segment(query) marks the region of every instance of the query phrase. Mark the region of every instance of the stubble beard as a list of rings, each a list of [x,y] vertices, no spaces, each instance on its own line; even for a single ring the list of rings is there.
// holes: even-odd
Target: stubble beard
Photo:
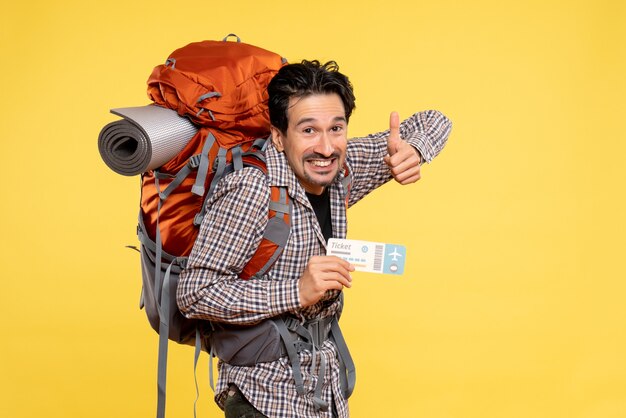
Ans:
[[[325,188],[333,183],[339,179],[342,166],[343,163],[340,160],[340,153],[335,152],[328,157],[323,156],[316,153],[307,154],[302,158],[303,167],[307,167],[307,160],[312,159],[318,159],[322,160],[335,159],[337,160],[337,165],[336,172],[332,178],[328,181],[317,180],[310,175],[305,169],[304,172],[304,177],[307,182],[314,185],[323,187]]]

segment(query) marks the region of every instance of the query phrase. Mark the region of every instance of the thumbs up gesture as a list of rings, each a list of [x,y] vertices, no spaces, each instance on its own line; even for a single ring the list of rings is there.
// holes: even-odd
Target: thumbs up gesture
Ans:
[[[397,112],[392,112],[390,116],[390,131],[387,143],[388,155],[383,158],[390,170],[392,175],[397,182],[404,185],[416,182],[421,178],[421,169],[420,171],[421,158],[419,152],[412,146],[400,138],[399,124],[399,116]]]

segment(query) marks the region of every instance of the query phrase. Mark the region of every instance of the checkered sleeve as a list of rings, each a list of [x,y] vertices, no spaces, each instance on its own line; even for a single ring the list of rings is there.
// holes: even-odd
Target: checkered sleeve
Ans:
[[[349,198],[349,207],[357,202],[366,195],[392,178],[391,173],[383,159],[387,154],[387,139],[389,135],[389,130],[370,135],[366,137],[352,139],[348,142],[347,161],[353,178],[353,182]],[[417,149],[425,162],[430,162],[439,154],[446,144],[451,128],[451,121],[440,112],[435,110],[431,110],[416,113],[400,124],[400,137]]]
[[[269,188],[265,175],[255,168],[245,168],[227,176],[219,182],[215,192],[207,204],[207,211],[186,267],[180,275],[177,294],[177,300],[181,311],[186,317],[238,324],[252,324],[297,308],[299,304],[297,280],[275,280],[268,276],[241,280],[238,275],[254,254],[262,238],[268,219]]]
[[[430,162],[439,154],[446,144],[452,125],[450,120],[440,112],[435,110],[418,112],[402,123],[400,127],[400,136],[404,139],[418,150],[423,159],[423,162]],[[384,131],[383,136],[386,142],[388,135],[388,131]]]

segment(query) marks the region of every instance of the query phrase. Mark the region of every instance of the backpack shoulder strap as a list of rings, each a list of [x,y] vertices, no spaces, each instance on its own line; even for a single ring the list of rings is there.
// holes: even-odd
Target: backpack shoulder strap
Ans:
[[[352,182],[352,177],[347,165],[344,165],[344,176],[341,180],[342,188],[343,186],[343,197],[346,203],[346,207],[348,206],[349,196],[350,190],[351,192]]]
[[[271,268],[283,251],[289,238],[291,225],[292,203],[287,192],[287,188],[282,186],[270,186],[270,200],[268,210],[268,222],[262,240],[253,256],[240,274],[240,278],[247,280],[254,276],[262,277]],[[244,159],[244,164],[256,167],[260,169],[267,174],[267,171],[264,160],[259,160],[255,155],[252,159],[248,155]]]

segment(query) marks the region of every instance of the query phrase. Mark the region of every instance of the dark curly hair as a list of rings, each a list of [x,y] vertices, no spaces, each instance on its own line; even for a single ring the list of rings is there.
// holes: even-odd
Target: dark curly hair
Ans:
[[[348,121],[352,112],[355,108],[355,98],[352,85],[347,77],[338,71],[339,67],[336,62],[330,61],[323,64],[316,60],[310,61],[304,60],[300,63],[289,64],[281,68],[268,85],[270,123],[284,134],[287,130],[288,124],[287,111],[291,97],[299,98],[317,94],[329,94],[334,93],[338,95],[343,103],[345,112],[346,121]]]

